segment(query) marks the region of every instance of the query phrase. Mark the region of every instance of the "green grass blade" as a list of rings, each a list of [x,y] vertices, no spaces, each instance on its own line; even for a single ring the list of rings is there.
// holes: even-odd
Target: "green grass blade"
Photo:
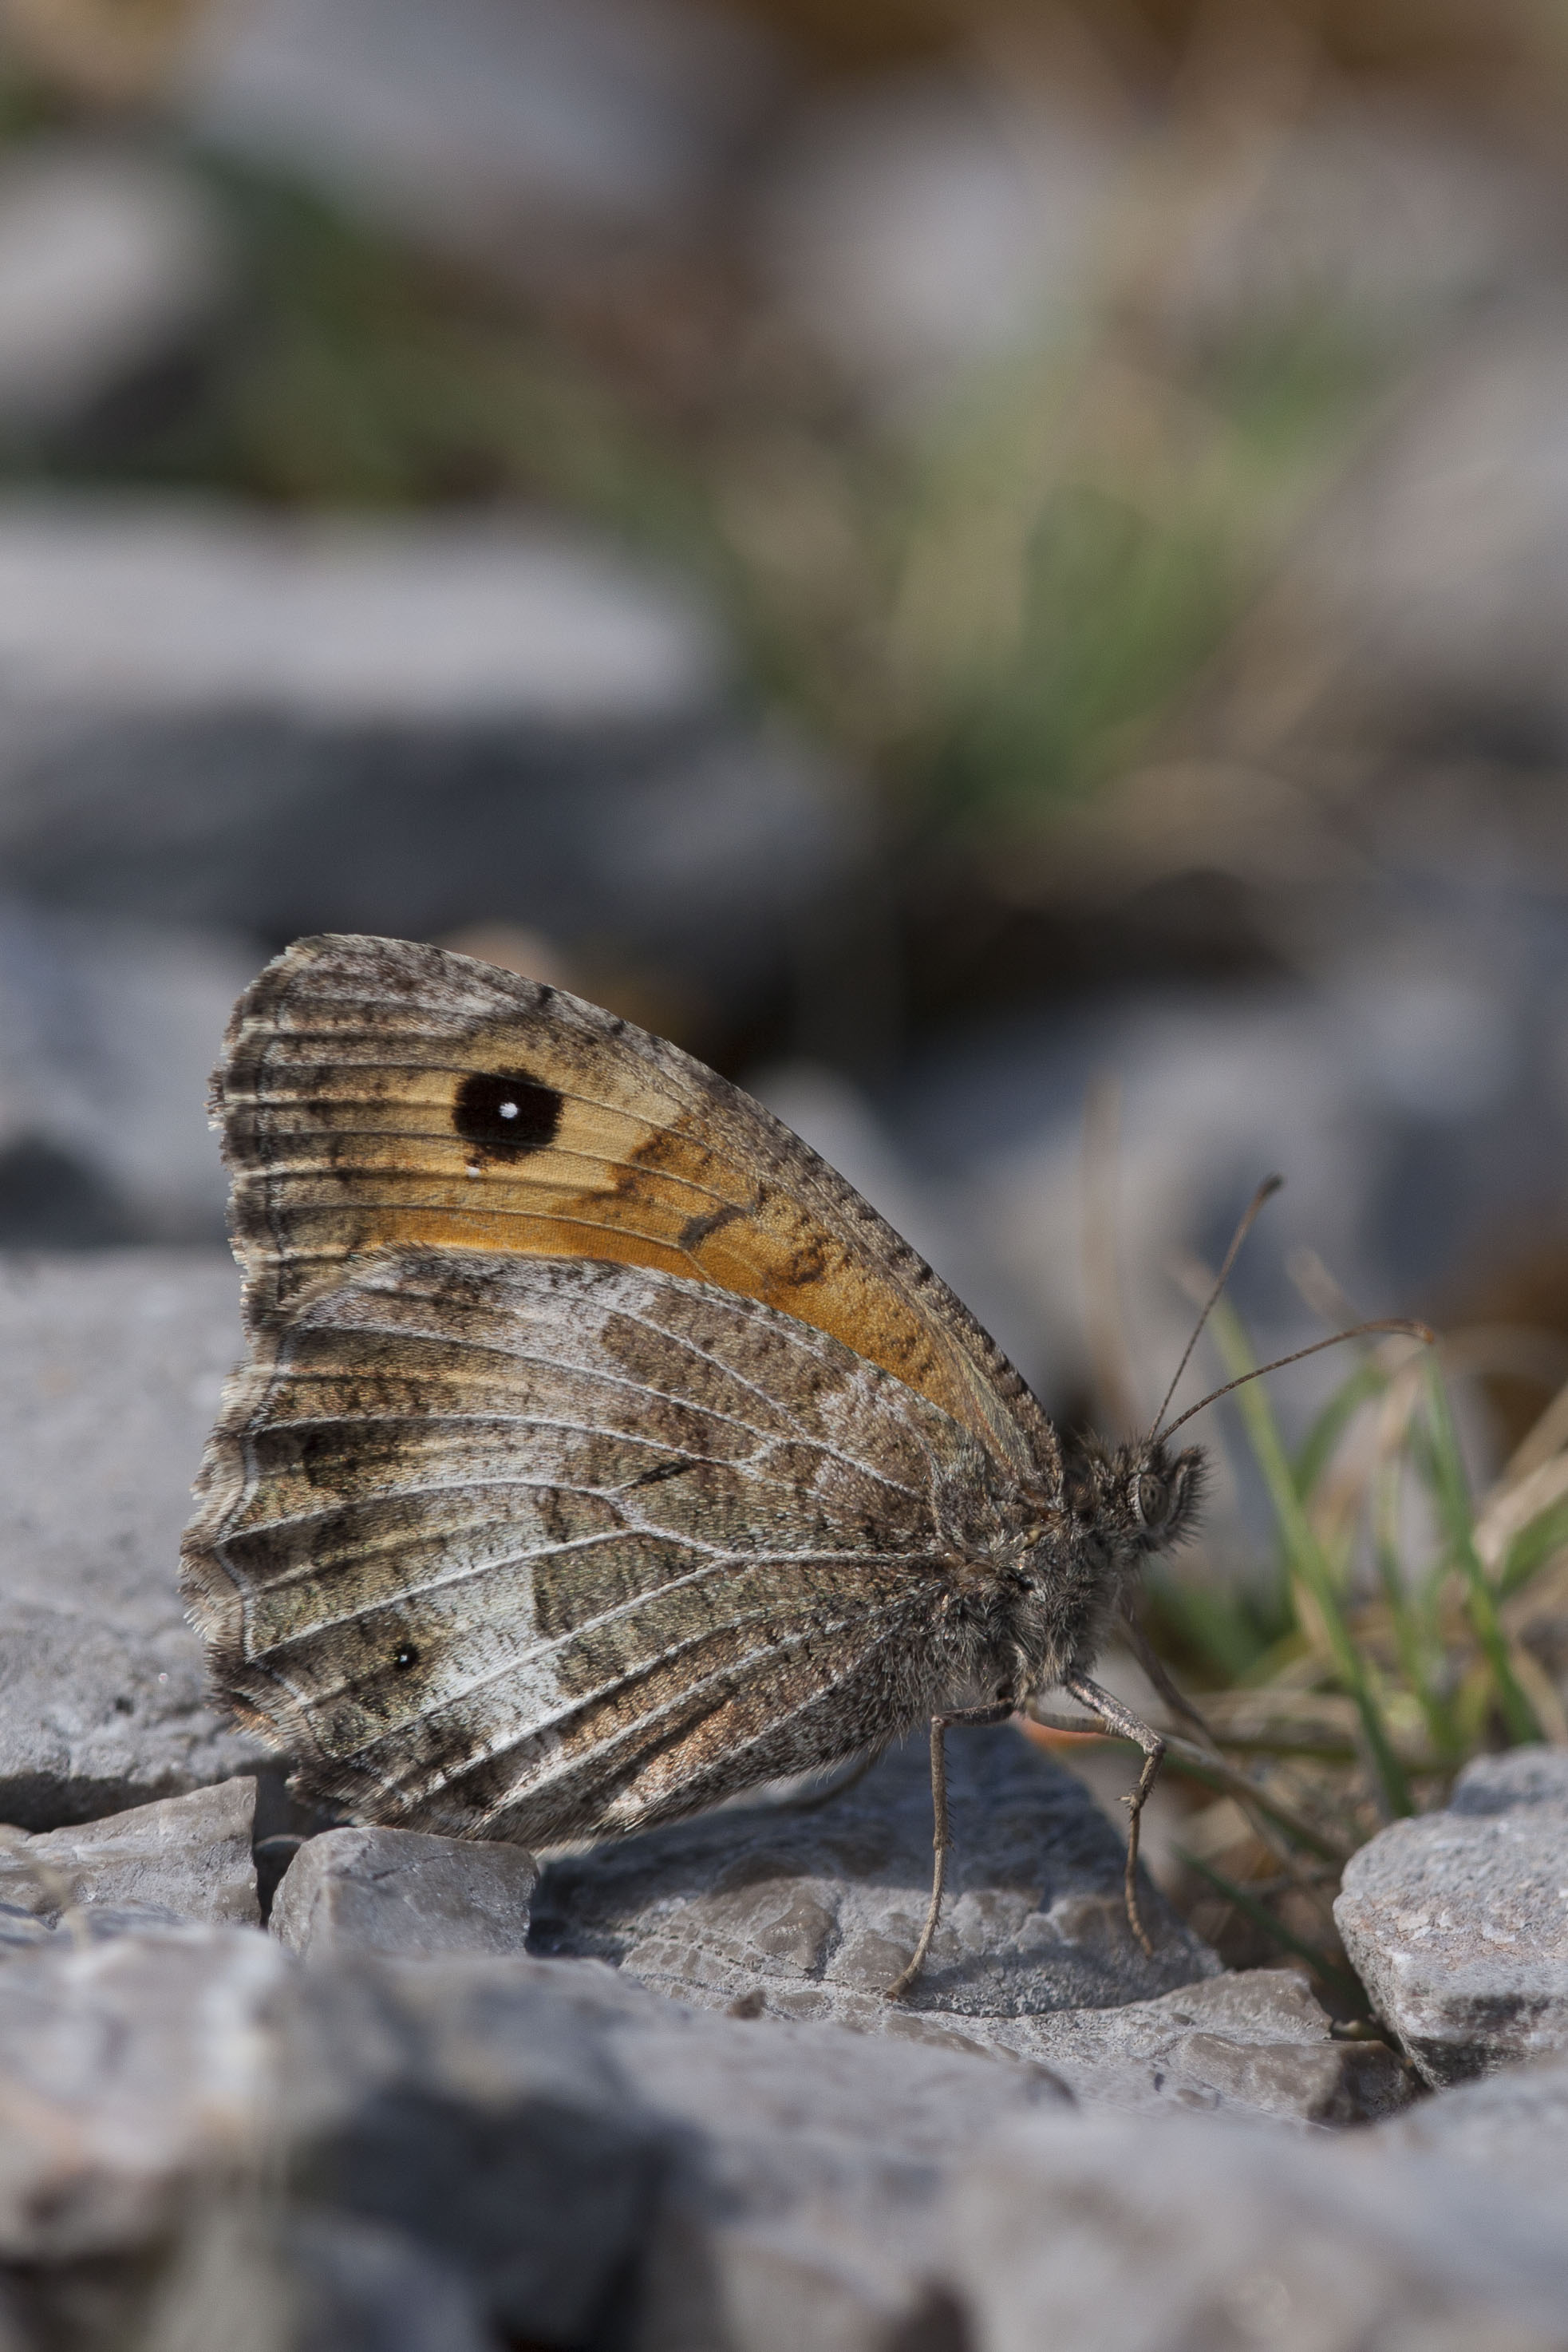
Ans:
[[[1497,1585],[1499,1599],[1505,1599],[1521,1588],[1552,1557],[1568,1547],[1568,1498],[1550,1505],[1515,1535],[1504,1556]]]
[[[1405,1680],[1419,1704],[1438,1758],[1449,1768],[1460,1759],[1463,1744],[1453,1714],[1433,1676],[1434,1647],[1419,1622],[1398,1553],[1397,1530],[1403,1469],[1398,1458],[1382,1464],[1375,1483],[1373,1509],[1373,1547],[1380,1581],[1389,1608],[1396,1653]]]
[[[1303,1503],[1309,1501],[1347,1427],[1361,1406],[1386,1387],[1387,1376],[1376,1360],[1368,1360],[1356,1367],[1323,1406],[1296,1454],[1293,1469],[1297,1490]]]
[[[1406,1778],[1396,1753],[1367,1666],[1352,1637],[1333,1572],[1305,1515],[1298,1487],[1267,1394],[1255,1379],[1234,1392],[1246,1433],[1270,1496],[1288,1570],[1314,1600],[1327,1635],[1335,1671],[1355,1706],[1385,1811],[1391,1815],[1409,1814],[1416,1811]],[[1211,1315],[1210,1328],[1232,1379],[1255,1369],[1252,1356],[1239,1318],[1224,1300]]]
[[[1521,1743],[1538,1740],[1542,1737],[1532,1708],[1514,1675],[1498,1612],[1498,1598],[1474,1545],[1472,1505],[1446,1390],[1435,1364],[1426,1368],[1431,1474],[1434,1494],[1447,1540],[1449,1559],[1461,1579],[1471,1625],[1490,1672],[1496,1700],[1511,1740]]]

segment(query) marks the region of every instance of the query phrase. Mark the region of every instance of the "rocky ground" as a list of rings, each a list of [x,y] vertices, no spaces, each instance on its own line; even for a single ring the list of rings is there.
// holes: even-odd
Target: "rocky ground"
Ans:
[[[912,1748],[819,1803],[753,1802],[615,1847],[552,1857],[298,1818],[276,1768],[209,1707],[172,1575],[187,1483],[236,1331],[233,1272],[217,1254],[126,1252],[7,1260],[0,1286],[0,1438],[5,1541],[0,1894],[0,2339],[4,2352],[179,2352],[222,2344],[264,2352],[474,2352],[534,2346],[669,2352],[1009,2352],[1024,2346],[1546,2348],[1568,2342],[1568,1758],[1526,1750],[1472,1767],[1446,1812],[1386,1830],[1348,1872],[1338,1917],[1387,2039],[1343,2039],[1291,1970],[1231,1973],[1148,1891],[1157,1957],[1138,1951],[1121,1913],[1116,1837],[1081,1784],[1005,1730],[955,1737],[955,1893],[929,1974],[905,2003],[884,2000],[923,1911],[930,1830],[924,1754]]]

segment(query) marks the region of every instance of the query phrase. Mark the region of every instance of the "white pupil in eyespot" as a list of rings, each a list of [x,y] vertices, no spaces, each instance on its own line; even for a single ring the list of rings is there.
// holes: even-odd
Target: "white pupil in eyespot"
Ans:
[[[514,1101],[507,1100],[501,1103],[498,1107],[499,1116],[505,1118],[516,1118],[518,1115],[518,1105]]]

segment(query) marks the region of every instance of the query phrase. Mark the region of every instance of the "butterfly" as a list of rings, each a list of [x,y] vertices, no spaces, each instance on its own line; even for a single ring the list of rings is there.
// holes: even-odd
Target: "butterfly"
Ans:
[[[222,1691],[241,1720],[292,1757],[300,1792],[358,1821],[537,1845],[638,1831],[768,1780],[847,1763],[929,1724],[936,1817],[934,1892],[917,1948],[891,1993],[913,1984],[937,1929],[947,1843],[944,1738],[950,1725],[999,1721],[1058,1687],[1145,1752],[1127,1850],[1128,1916],[1146,1946],[1134,1881],[1138,1816],[1163,1756],[1163,1739],[1090,1676],[1141,1568],[1190,1528],[1202,1488],[1200,1450],[1063,1439],[998,1348],[931,1268],[811,1150],[748,1096],[673,1045],[561,991],[427,945],[326,936],[291,946],[244,993],[231,1020],[211,1106],[232,1174],[231,1235],[244,1275],[248,1360],[231,1381],[204,1455],[183,1551],[183,1584]]]

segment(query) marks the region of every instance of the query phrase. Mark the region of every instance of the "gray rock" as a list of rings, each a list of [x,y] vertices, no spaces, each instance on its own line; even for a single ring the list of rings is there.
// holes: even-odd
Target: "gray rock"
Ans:
[[[1439,2086],[1467,2080],[1523,2057],[1568,2049],[1568,1753],[1549,1748],[1523,1748],[1479,1759],[1460,1774],[1448,1810],[1391,1824],[1351,1859],[1333,1910],[1342,1940],[1377,2011],[1427,2082]]]
[[[345,2217],[296,2217],[267,2252],[293,2287],[294,2333],[288,2352],[496,2352],[497,2338],[484,2322],[477,2295],[459,2273],[396,2232]],[[214,2344],[230,2340],[220,2332],[205,2339]]]
[[[1048,2070],[1085,2100],[1133,2109],[1197,2108],[1312,2123],[1344,2122],[1393,2112],[1410,2094],[1401,2065],[1385,2046],[1335,2042],[1326,2016],[1301,1979],[1277,1970],[1219,1977],[1213,1955],[1146,1892],[1158,1931],[1156,1960],[1148,1962],[1131,1937],[1121,1899],[1121,1843],[1081,1784],[1007,1729],[956,1732],[949,1741],[955,1846],[950,1864],[950,1906],[925,1978],[896,2005],[884,1993],[913,1947],[927,1898],[931,1822],[925,1743],[913,1740],[852,1788],[812,1810],[755,1804],[549,1863],[534,1896],[531,1950],[601,1958],[674,1998],[756,2019],[830,2021],[862,2032],[967,2055],[995,2055]]]
[[[1282,2352],[1358,2352],[1416,2345],[1429,2352],[1557,2352],[1568,2343],[1568,2252],[1553,2208],[1510,2183],[1488,2183],[1468,2168],[1393,2154],[1368,2135],[1336,2144],[1173,2118],[1157,2125],[1118,2118],[1040,2118],[1011,2130],[970,2161],[946,2210],[945,2250],[934,2257],[924,2336],[911,2330],[907,2344],[983,2344],[988,2352],[1035,2352],[1047,2325],[1051,2341],[1114,2352],[1145,2352],[1152,2345],[1215,2347],[1266,2343]]]
[[[950,2301],[969,2287],[943,2265],[942,2207],[954,2183],[1030,2120],[1071,2113],[1071,2093],[1040,2063],[1002,2064],[953,2035],[875,2038],[821,2023],[750,2020],[685,2008],[596,1963],[499,1958],[392,1960],[339,1953],[301,1969],[274,1939],[249,1931],[191,1927],[20,1956],[0,1976],[0,2263],[65,2266],[119,2260],[120,2334],[164,2352],[235,2338],[227,2314],[246,2311],[257,2352],[307,2352],[338,2340],[424,2352],[438,2315],[455,2348],[493,2340],[624,2343],[641,2352],[876,2352],[918,2341],[935,2273]],[[1169,2137],[1169,2124],[1111,2117],[1134,2150]],[[403,2334],[377,2272],[403,2282],[410,2315]],[[130,2324],[152,2264],[159,2271],[151,2317]],[[1201,2132],[1252,2150],[1265,2141],[1204,2123]],[[1025,2261],[1037,2231],[1031,2223],[1009,2260]],[[1178,2179],[1197,2170],[1178,2138]],[[1254,1991],[1255,2023],[1278,2032]]]
[[[551,1862],[535,1895],[532,1949],[606,1958],[663,1991],[711,2007],[746,2000],[757,2014],[872,2025],[886,2018],[885,1990],[909,1958],[925,1916],[930,1884],[932,1822],[927,1743],[915,1738],[885,1757],[858,1784],[812,1806],[759,1804],[736,1808]],[[1147,1998],[1216,1972],[1216,1958],[1145,1885],[1157,1956],[1149,1961],[1134,1941],[1122,1904],[1122,1846],[1082,1786],[1008,1728],[955,1731],[948,1743],[953,1845],[944,1919],[925,1972],[901,2006],[904,2015],[1000,2020]]]
[[[525,1849],[507,1843],[454,1840],[398,1830],[339,1828],[308,1840],[300,1847],[277,1890],[268,1921],[272,1932],[300,1956],[317,1958],[338,1950],[415,1958],[448,1953],[500,1953],[524,1950],[538,1864]]]
[[[667,2169],[640,2275],[637,2352],[696,2352],[696,2347],[737,2346],[747,2352],[870,2352],[882,2350],[916,2308],[936,2201],[955,2166],[1009,2120],[1071,2104],[1063,2087],[1040,2065],[998,2066],[960,2045],[869,2040],[831,2026],[741,2021],[683,2011],[642,1994],[613,2020],[613,2054],[650,2110],[677,2128],[685,2157]],[[586,1970],[579,2000],[603,2000]],[[612,1989],[622,1998],[634,1990],[621,1979]]]
[[[192,1927],[142,1931],[81,1947],[53,1937],[47,1948],[13,1958],[0,1971],[0,2263],[54,2263],[132,2252],[166,2234],[197,2186],[255,2164],[277,2070],[276,2023],[294,1966],[278,1945],[254,1929]]]
[[[453,0],[438,26],[412,0],[267,0],[257,6],[225,5],[211,11],[188,61],[186,104],[203,141],[300,175],[405,232],[515,272],[549,260],[563,231],[671,234],[706,195],[773,89],[766,44],[746,26],[686,0]]]
[[[568,2345],[586,2340],[647,2231],[657,2177],[672,2158],[668,2135],[636,2101],[609,2047],[602,2014],[572,2001],[574,1972],[501,1960],[365,1961],[323,1961],[303,1976],[283,2059],[279,2103],[295,2192],[305,2202],[394,2229],[467,2278],[500,2333]]]
[[[710,1005],[769,977],[788,950],[798,910],[843,871],[852,849],[845,796],[826,794],[803,751],[742,723],[726,704],[726,662],[716,628],[680,583],[584,541],[517,524],[437,520],[287,524],[214,509],[35,499],[0,510],[0,853],[12,887],[50,904],[277,940],[326,928],[434,938],[483,923],[533,927],[557,940],[608,940],[622,961],[665,971]]]
[[[1086,2104],[1137,2111],[1197,2111],[1320,2126],[1351,2124],[1394,2114],[1413,2097],[1413,2083],[1395,2053],[1382,2042],[1339,2042],[1304,1978],[1286,1969],[1260,1969],[1214,1977],[1158,1999],[1109,2009],[1082,2009],[1016,2022],[1024,2031],[997,2035],[993,2047],[1041,2060]]]
[[[124,1242],[221,1243],[225,1179],[205,1118],[205,1089],[231,1006],[260,961],[250,942],[104,918],[52,914],[0,900],[0,1247],[81,1247]]]
[[[16,1834],[0,1845],[0,1951],[14,1941],[35,1941],[38,1929],[68,1928],[90,1935],[184,1921],[260,1926],[253,1845],[256,1792],[255,1779],[236,1778],[214,1787],[146,1805],[81,1825],[30,1836]]]
[[[1093,297],[1097,254],[1110,213],[1124,198],[1134,146],[1118,129],[1028,76],[1009,79],[925,72],[858,81],[808,108],[786,126],[759,206],[758,258],[786,314],[862,394],[902,415],[928,405],[965,374],[1060,333]]]
[[[1515,2066],[1423,2100],[1406,2114],[1381,2125],[1376,2135],[1380,2146],[1470,2165],[1493,2177],[1514,2179],[1540,2193],[1554,2193],[1561,2202],[1563,2222],[1568,2225],[1568,2062],[1538,2061]]]
[[[228,2352],[497,2352],[497,2338],[484,2324],[474,2292],[458,2273],[396,2232],[343,2216],[279,2210],[277,2199],[242,2190],[198,2202],[152,2291],[142,2324],[131,2331],[138,2352],[205,2352],[220,2345]]]
[[[165,161],[120,143],[47,140],[11,149],[0,177],[0,432],[27,438],[72,425],[97,404],[146,369],[183,352],[210,320],[226,291],[223,239],[197,184]]]
[[[0,1818],[33,1831],[56,1828],[262,1769],[276,1769],[277,1759],[229,1727],[210,1699],[199,1642],[185,1622],[175,1582],[179,1535],[189,1511],[189,1487],[225,1377],[240,1352],[236,1272],[221,1254],[128,1251],[89,1255],[0,1258],[0,1536],[6,1581],[0,1605]]]

